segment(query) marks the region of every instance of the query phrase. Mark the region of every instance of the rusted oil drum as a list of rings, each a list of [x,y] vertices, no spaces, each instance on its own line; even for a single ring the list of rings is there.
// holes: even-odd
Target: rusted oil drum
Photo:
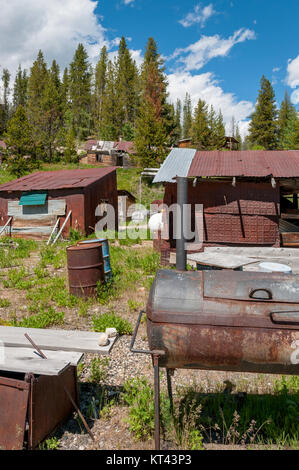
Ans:
[[[171,369],[181,368],[299,375],[299,276],[275,273],[240,272],[226,271],[183,272],[168,270],[159,270],[152,286],[147,307],[147,333],[150,350],[163,350],[166,355],[159,358],[159,366]]]
[[[103,262],[102,247],[100,243],[94,243],[92,244],[80,245],[67,247],[67,260],[69,284],[69,290],[71,294],[80,297],[86,298],[97,295],[97,283],[99,282],[104,283],[104,269]]]

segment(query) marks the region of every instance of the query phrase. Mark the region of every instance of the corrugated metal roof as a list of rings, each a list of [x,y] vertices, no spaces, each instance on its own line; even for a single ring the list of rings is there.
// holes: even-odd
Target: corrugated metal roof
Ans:
[[[176,181],[172,180],[177,176],[186,177],[188,174],[190,166],[194,157],[197,151],[194,149],[174,148],[170,153],[163,163],[152,183],[170,182],[174,183]]]
[[[219,177],[224,176],[231,177],[235,176],[256,177],[264,177],[271,176],[279,178],[299,177],[299,151],[293,150],[288,151],[197,151],[193,159],[188,175],[189,177],[204,176]]]
[[[134,143],[130,141],[117,141],[119,142],[115,142],[114,147],[115,150],[122,151],[128,153],[132,153],[135,151],[134,147]]]
[[[90,185],[99,180],[108,174],[116,170],[116,167],[105,167],[107,168],[84,169],[37,172],[7,183],[0,185],[0,191],[20,191],[43,190],[63,189],[70,188],[82,188]]]

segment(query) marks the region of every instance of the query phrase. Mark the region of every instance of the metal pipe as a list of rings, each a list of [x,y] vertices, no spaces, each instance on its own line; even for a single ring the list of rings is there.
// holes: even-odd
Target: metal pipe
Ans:
[[[54,233],[58,226],[60,220],[59,217],[58,217],[54,227],[51,232],[51,233],[47,242],[47,244],[48,246]]]
[[[12,217],[10,217],[6,223],[2,228],[0,231],[0,235],[1,235],[7,226],[8,226],[12,219]]]
[[[155,408],[155,450],[160,450],[160,387],[159,366],[159,356],[155,354],[153,355],[154,373],[154,390],[155,398],[154,396],[155,404],[154,402]]]
[[[52,246],[53,246],[59,238],[66,224],[72,213],[72,211],[69,211],[69,212],[63,224],[56,237],[52,243],[51,247]]]
[[[176,253],[176,266],[177,270],[184,271],[186,270],[187,262],[187,255],[185,247],[184,226],[186,226],[186,221],[185,220],[187,213],[184,207],[188,202],[188,179],[185,177],[177,177],[177,213],[176,222],[177,226]]]

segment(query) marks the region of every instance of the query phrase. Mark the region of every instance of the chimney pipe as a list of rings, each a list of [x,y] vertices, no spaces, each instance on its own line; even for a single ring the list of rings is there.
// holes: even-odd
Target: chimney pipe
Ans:
[[[181,271],[185,271],[187,266],[187,256],[185,248],[184,227],[186,223],[185,219],[187,215],[187,212],[184,207],[188,202],[188,179],[185,177],[177,177],[177,199],[178,211],[176,219],[177,227],[177,233],[178,237],[176,241],[176,269]]]

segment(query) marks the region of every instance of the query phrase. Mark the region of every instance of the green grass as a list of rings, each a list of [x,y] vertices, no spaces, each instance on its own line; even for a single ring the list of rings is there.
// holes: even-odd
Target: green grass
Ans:
[[[132,334],[133,330],[131,323],[112,312],[113,313],[106,313],[95,316],[94,315],[92,319],[93,327],[94,331],[99,332],[105,332],[106,328],[115,328],[120,335],[128,335]]]
[[[122,189],[126,190],[130,192],[135,196],[137,200],[136,202],[139,203],[139,188],[140,174],[143,170],[139,168],[132,168],[128,169],[118,168],[117,173],[118,189]],[[152,184],[152,178],[146,178],[142,177],[142,203],[148,208],[153,200],[159,199],[163,199],[164,193],[164,189],[162,185]]]

